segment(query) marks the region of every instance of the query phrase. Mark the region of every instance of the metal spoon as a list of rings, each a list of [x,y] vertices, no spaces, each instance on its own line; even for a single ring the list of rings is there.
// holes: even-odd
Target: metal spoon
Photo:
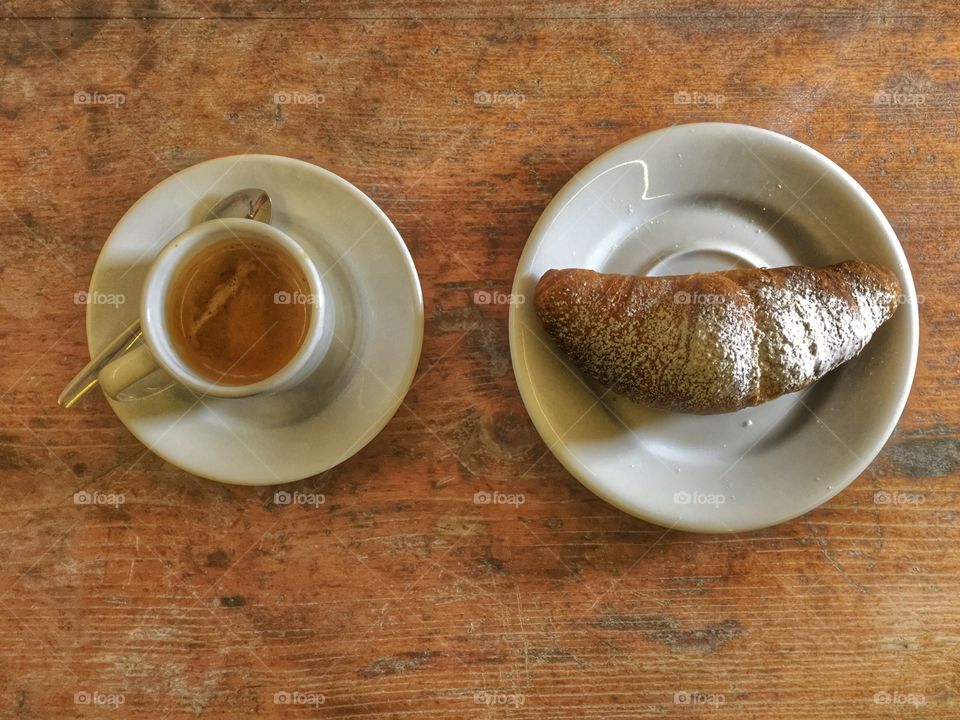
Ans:
[[[128,327],[89,362],[69,383],[58,398],[59,405],[65,408],[71,408],[75,404],[99,383],[98,376],[101,369],[117,356],[131,347],[142,338],[141,323],[138,319]],[[247,218],[269,223],[272,216],[272,202],[267,192],[256,188],[248,188],[234,192],[216,204],[205,217],[205,221],[221,218]]]

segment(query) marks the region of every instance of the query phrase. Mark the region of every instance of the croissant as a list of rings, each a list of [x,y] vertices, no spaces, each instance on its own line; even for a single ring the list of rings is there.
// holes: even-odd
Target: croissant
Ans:
[[[850,261],[822,268],[794,266],[771,269],[745,269],[667,277],[642,277],[600,273],[583,269],[548,270],[538,282],[535,293],[535,311],[546,330],[576,365],[602,384],[645,405],[692,414],[725,413],[760,404],[811,385],[828,372],[857,355],[875,332],[896,310],[902,290],[892,271],[870,263]]]

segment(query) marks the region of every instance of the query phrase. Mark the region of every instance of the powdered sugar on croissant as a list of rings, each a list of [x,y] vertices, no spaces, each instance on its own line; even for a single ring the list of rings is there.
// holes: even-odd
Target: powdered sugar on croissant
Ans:
[[[599,382],[642,403],[656,407],[699,414],[728,412],[759,404],[810,385],[831,370],[859,353],[879,326],[893,315],[900,299],[900,285],[891,271],[873,264],[851,261],[821,268],[795,266],[772,269],[751,269],[661,277],[641,277],[599,273],[583,269],[549,270],[537,284],[535,303],[538,317],[557,344],[580,367]]]

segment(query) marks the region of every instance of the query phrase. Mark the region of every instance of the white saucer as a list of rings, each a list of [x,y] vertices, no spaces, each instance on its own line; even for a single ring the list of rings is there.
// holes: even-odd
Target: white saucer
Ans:
[[[535,225],[519,263],[512,293],[529,300],[510,308],[510,340],[513,365],[522,397],[538,431],[559,461],[590,490],[628,513],[667,527],[704,532],[741,531],[769,526],[803,514],[837,494],[864,471],[894,430],[910,390],[918,352],[918,316],[915,289],[905,256],[892,227],[866,192],[836,164],[812,149],[776,133],[742,125],[709,123],[677,126],[644,135],[612,149],[585,167],[558,193]],[[882,264],[897,272],[904,291],[904,305],[877,333],[861,354],[807,390],[729,415],[695,416],[656,411],[609,393],[583,376],[556,347],[537,321],[532,300],[536,281],[550,268],[588,268],[600,271],[644,275],[681,274],[743,266],[823,265],[855,258]]]
[[[264,154],[217,158],[183,170],[150,190],[120,219],[103,248],[91,278],[90,297],[124,297],[123,304],[89,304],[87,314],[88,345],[94,355],[137,316],[140,291],[147,268],[161,248],[184,229],[201,221],[212,206],[232,191],[250,186],[266,189],[273,199],[273,223],[307,248],[333,294],[337,313],[337,334],[327,358],[312,378],[296,389],[270,396],[236,399],[197,398],[183,388],[173,388],[145,401],[110,403],[120,420],[142,443],[169,462],[189,472],[212,480],[247,485],[268,485],[304,479],[335,466],[361,449],[383,428],[401,404],[418,366],[423,334],[423,301],[417,273],[410,255],[395,227],[371,199],[341,177],[306,162]]]

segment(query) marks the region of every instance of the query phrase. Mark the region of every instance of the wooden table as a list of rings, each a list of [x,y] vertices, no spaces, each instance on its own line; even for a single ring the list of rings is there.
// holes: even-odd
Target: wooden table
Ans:
[[[0,248],[0,481],[0,718],[126,717],[548,718],[775,718],[960,717],[960,497],[960,344],[957,337],[960,18],[953,2],[819,2],[816,9],[761,0],[730,3],[468,2],[300,2],[9,0],[0,27],[0,205],[8,221]],[[834,500],[794,522],[748,534],[698,537],[634,520],[591,495],[551,457],[524,410],[510,369],[506,306],[474,303],[477,290],[508,292],[523,243],[544,206],[573,173],[604,150],[650,129],[703,119],[737,121],[784,132],[830,156],[857,178],[882,207],[901,238],[923,298],[921,356],[910,402],[895,435],[867,472]],[[171,173],[208,158],[249,151],[289,155],[321,165],[352,181],[384,208],[405,238],[421,275],[427,314],[423,361],[406,403],[379,437],[340,468],[287,488],[326,495],[321,507],[275,505],[272,490],[226,486],[191,477],[150,454],[123,428],[99,394],[72,412],[57,408],[56,395],[87,358],[83,306],[76,304],[111,226],[140,195]],[[494,489],[526,496],[519,508],[473,504],[474,492]],[[123,507],[76,506],[73,493],[124,493]],[[917,503],[877,503],[877,492],[913,493]],[[313,96],[313,101],[277,102],[277,94]],[[684,91],[701,101],[675,104]]]

